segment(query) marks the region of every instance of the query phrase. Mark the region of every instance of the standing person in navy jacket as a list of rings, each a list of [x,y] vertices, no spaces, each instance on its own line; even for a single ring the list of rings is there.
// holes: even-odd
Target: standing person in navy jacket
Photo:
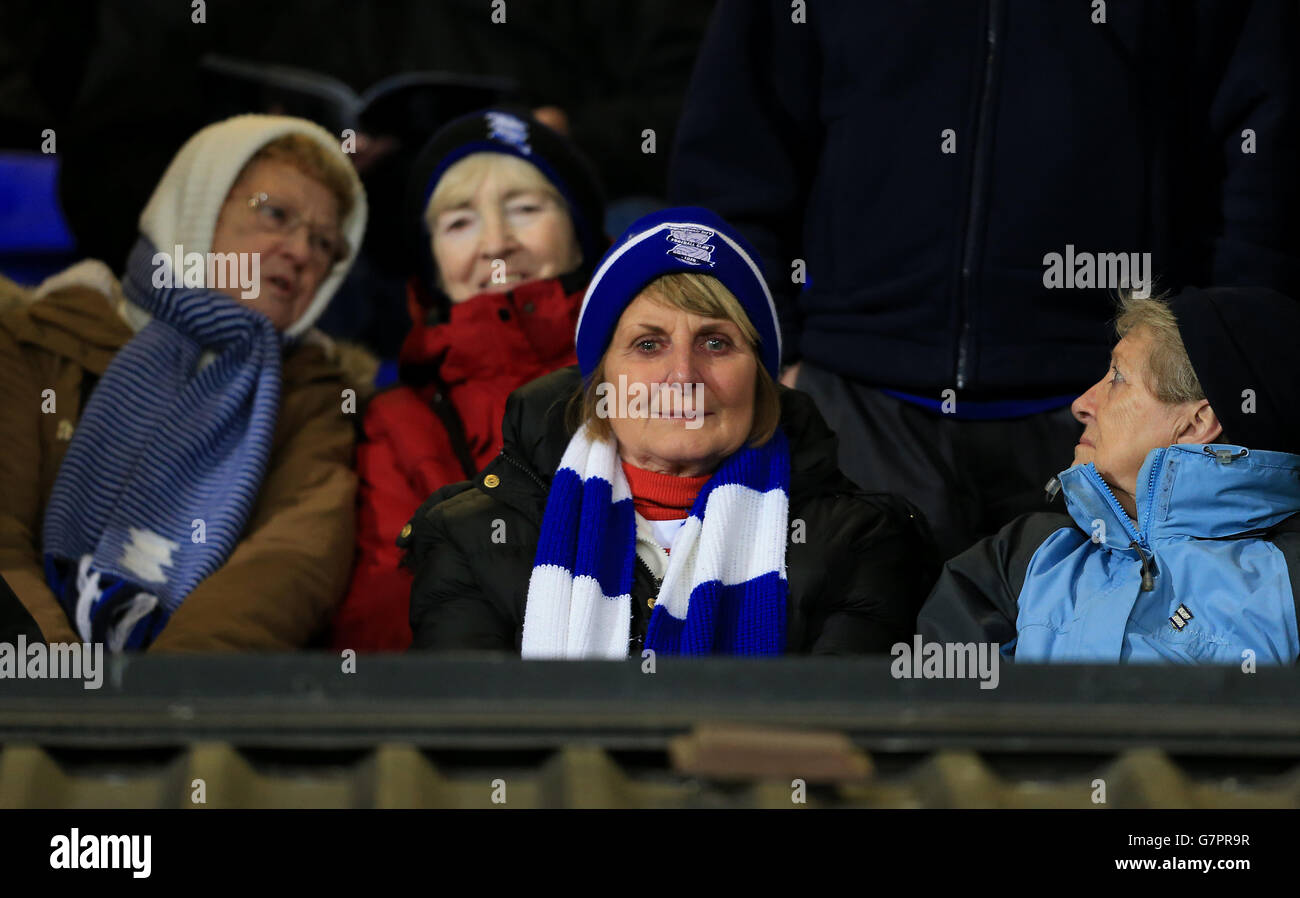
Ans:
[[[782,314],[786,351],[784,381],[810,393],[841,438],[841,467],[865,488],[898,490],[920,506],[949,556],[1041,502],[1042,488],[1079,434],[1067,408],[1105,361],[1115,287],[1175,290],[1188,285],[1258,284],[1300,296],[1300,267],[1291,219],[1298,204],[1297,64],[1291,49],[1300,31],[1300,6],[1276,0],[1060,4],[1017,0],[825,3],[721,1],[698,57],[671,165],[671,200],[708,206],[735,223],[765,258]]]
[[[367,651],[403,651],[410,645],[409,608],[412,574],[402,566],[396,541],[406,521],[432,492],[475,475],[502,449],[502,422],[509,393],[524,383],[575,362],[574,333],[581,300],[593,265],[605,248],[603,191],[588,161],[572,143],[519,109],[488,109],[453,121],[432,138],[413,167],[410,227],[420,235],[418,258],[424,273],[413,278],[409,302],[414,323],[399,356],[401,384],[371,399],[364,416],[365,439],[358,447],[357,555],[351,585],[334,623],[335,647]]]

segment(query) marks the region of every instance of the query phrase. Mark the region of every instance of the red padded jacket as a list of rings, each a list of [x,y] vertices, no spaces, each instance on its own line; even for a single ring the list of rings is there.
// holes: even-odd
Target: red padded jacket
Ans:
[[[519,386],[552,371],[575,363],[574,334],[585,283],[573,290],[572,278],[532,281],[505,293],[484,293],[452,306],[447,322],[429,327],[417,319],[424,317],[414,301],[411,308],[417,322],[401,348],[400,365],[404,382],[375,396],[365,409],[364,438],[357,448],[358,497],[356,557],[348,593],[335,618],[332,637],[335,648],[363,651],[406,651],[412,638],[408,617],[412,573],[399,566],[400,552],[394,540],[419,505],[439,488],[471,477],[497,455],[502,445],[502,420],[508,395]],[[450,429],[437,410],[454,418]]]

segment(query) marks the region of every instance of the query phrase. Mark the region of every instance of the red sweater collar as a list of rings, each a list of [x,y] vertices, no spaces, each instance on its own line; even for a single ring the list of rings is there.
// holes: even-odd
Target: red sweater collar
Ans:
[[[654,472],[621,462],[633,497],[635,510],[648,520],[657,521],[682,519],[688,516],[699,492],[712,476],[707,474],[697,477],[684,477]]]

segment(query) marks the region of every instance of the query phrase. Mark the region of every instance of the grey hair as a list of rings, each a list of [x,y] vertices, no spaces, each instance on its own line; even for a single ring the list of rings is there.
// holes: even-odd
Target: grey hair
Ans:
[[[1152,394],[1163,403],[1176,404],[1205,399],[1205,393],[1193,368],[1181,337],[1176,318],[1166,300],[1167,295],[1145,298],[1137,297],[1132,290],[1121,290],[1119,297],[1120,310],[1115,323],[1116,331],[1120,339],[1137,328],[1146,328],[1152,334],[1152,347],[1146,362],[1146,373]]]

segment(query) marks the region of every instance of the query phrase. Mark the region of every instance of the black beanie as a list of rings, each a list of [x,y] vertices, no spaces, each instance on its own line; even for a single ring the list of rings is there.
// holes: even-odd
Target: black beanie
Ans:
[[[1185,290],[1168,301],[1192,366],[1212,408],[1224,429],[1222,440],[1251,449],[1300,453],[1300,359],[1295,351],[1300,334],[1300,303],[1271,289],[1258,287],[1224,287]]]
[[[468,114],[452,121],[435,133],[419,154],[413,166],[409,184],[407,217],[412,233],[420,235],[420,244],[411,248],[415,254],[415,268],[429,290],[436,294],[427,228],[424,222],[424,212],[439,180],[452,165],[471,154],[482,152],[495,152],[514,156],[533,164],[566,200],[583,257],[582,267],[590,271],[609,244],[604,232],[604,193],[594,167],[572,141],[538,121],[526,109],[507,106],[498,106]]]

